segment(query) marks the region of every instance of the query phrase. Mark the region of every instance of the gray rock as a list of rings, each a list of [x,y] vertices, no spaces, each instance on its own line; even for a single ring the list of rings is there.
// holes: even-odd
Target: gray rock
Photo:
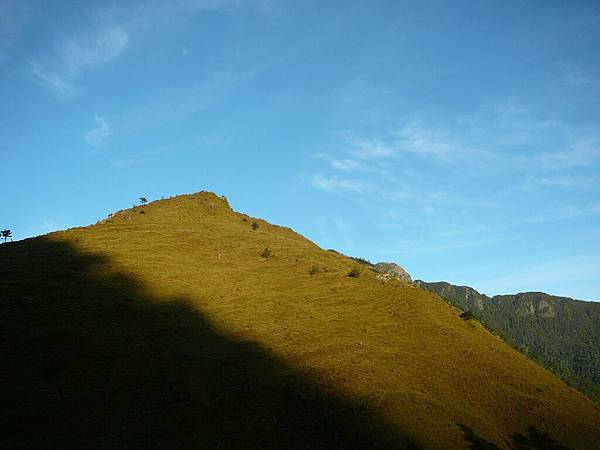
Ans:
[[[392,277],[402,281],[408,282],[412,282],[411,276],[400,266],[394,263],[386,262],[380,262],[374,265],[374,270],[380,273],[389,275]]]

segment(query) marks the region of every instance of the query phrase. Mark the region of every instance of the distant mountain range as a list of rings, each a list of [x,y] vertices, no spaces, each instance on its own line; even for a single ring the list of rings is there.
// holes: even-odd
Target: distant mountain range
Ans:
[[[554,296],[539,292],[529,292],[510,295],[500,295],[489,297],[468,286],[457,286],[444,282],[426,282],[417,279],[413,284],[438,295],[453,305],[464,311],[469,311],[484,325],[514,347],[537,361],[572,385],[596,400],[600,400],[600,303],[575,300],[570,298]]]

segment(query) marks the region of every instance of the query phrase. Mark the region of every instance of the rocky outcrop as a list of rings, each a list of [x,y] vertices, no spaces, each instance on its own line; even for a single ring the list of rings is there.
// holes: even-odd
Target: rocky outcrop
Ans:
[[[410,283],[412,280],[410,274],[397,264],[389,262],[379,262],[372,267],[377,272],[388,275],[393,278]]]
[[[519,314],[523,316],[536,316],[544,318],[552,318],[556,317],[556,311],[552,304],[557,302],[556,298],[542,293],[524,293],[520,294],[516,294],[513,303],[518,304],[516,311]],[[507,296],[503,296],[504,299]]]

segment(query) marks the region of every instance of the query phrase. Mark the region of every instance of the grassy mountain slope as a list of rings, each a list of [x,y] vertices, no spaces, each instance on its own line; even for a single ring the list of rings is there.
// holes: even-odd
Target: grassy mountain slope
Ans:
[[[512,295],[486,296],[467,286],[455,286],[445,282],[430,283],[417,281],[417,285],[437,294],[451,303],[465,311],[469,310],[490,329],[516,348],[540,362],[574,386],[596,399],[600,399],[600,303],[579,301],[568,298],[553,296],[539,292],[529,292]]]
[[[600,408],[475,323],[459,319],[457,310],[433,294],[395,280],[383,284],[366,268],[357,279],[346,275],[357,263],[336,253],[325,251],[292,231],[257,220],[231,211],[226,200],[208,192],[156,202],[120,212],[93,226],[74,229],[0,246],[0,347],[3,357],[0,447],[7,448],[389,448],[414,447],[445,448],[541,445],[545,449],[556,443],[573,448],[593,448],[600,438]],[[273,256],[261,257],[266,246]]]

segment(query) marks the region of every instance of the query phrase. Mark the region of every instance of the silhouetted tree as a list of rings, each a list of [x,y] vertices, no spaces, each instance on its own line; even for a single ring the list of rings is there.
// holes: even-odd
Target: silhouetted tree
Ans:
[[[140,197],[139,199],[141,204],[143,205],[147,203],[147,199],[144,197]]]
[[[3,239],[4,237],[4,242],[6,242],[6,241],[9,237],[12,242],[12,234],[11,230],[7,229],[5,229],[1,231],[1,235]]]

